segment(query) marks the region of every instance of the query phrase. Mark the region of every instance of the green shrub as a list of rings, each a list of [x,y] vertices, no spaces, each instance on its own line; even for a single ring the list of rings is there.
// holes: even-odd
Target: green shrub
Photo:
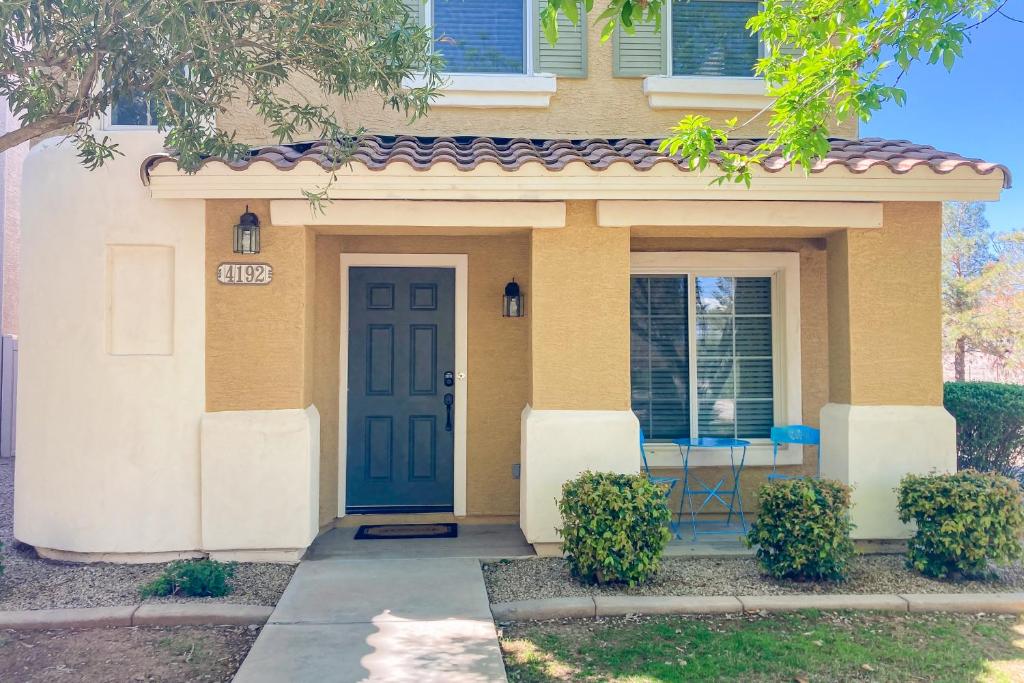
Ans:
[[[771,481],[759,489],[759,512],[748,533],[747,541],[750,546],[757,546],[756,555],[762,567],[771,577],[804,580],[841,580],[846,578],[850,559],[854,550],[850,535],[853,526],[850,520],[850,489],[840,482],[824,479],[793,479]]]
[[[1023,556],[1019,537],[1024,529],[1024,501],[1020,486],[1016,481],[999,475],[968,470],[956,473],[924,476],[906,475],[898,487],[898,505],[900,519],[905,522],[916,521],[916,533],[908,542],[908,566],[930,577],[958,576],[965,578],[981,578],[987,575],[989,561],[1003,563]]]
[[[604,583],[623,582],[633,585],[645,581],[657,571],[663,550],[671,535],[666,525],[671,519],[664,486],[651,483],[646,475],[585,472],[577,478],[564,484],[559,507],[562,518],[562,528],[558,531],[563,540],[562,548],[574,576],[587,583]]]
[[[235,565],[231,563],[223,563],[207,559],[170,562],[157,579],[143,586],[140,590],[142,597],[175,595],[179,594],[196,597],[221,597],[233,591],[227,580],[234,576]]]
[[[957,420],[958,469],[973,469],[986,472],[994,472],[1019,479],[1024,471],[1024,386],[984,382],[949,382],[944,385],[944,406]]]

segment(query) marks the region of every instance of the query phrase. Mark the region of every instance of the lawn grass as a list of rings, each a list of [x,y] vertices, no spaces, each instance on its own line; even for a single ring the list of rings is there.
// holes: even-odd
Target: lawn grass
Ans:
[[[515,624],[503,628],[501,642],[510,681],[523,682],[566,681],[606,681],[620,683],[670,683],[686,681],[998,681],[1024,681],[1024,622],[1015,617],[955,615],[901,615],[807,612],[764,616],[679,617],[591,620]]]

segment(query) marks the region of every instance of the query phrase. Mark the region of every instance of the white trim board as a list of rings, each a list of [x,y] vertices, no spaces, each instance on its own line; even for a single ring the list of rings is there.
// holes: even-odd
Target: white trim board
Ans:
[[[773,278],[772,292],[774,403],[774,424],[793,424],[803,422],[800,296],[800,255],[794,252],[632,252],[630,275],[684,274],[695,276],[769,276]],[[673,444],[651,444],[647,446],[651,467],[677,467],[681,464],[679,449]],[[753,466],[770,465],[772,448],[767,439],[753,440],[745,464]],[[728,453],[694,449],[699,465],[728,465]],[[778,465],[797,465],[803,462],[802,448],[779,448]],[[695,329],[690,325],[690,368],[695,368]],[[693,306],[693,280],[691,276],[689,302]],[[691,416],[696,415],[694,408],[696,397],[691,395]]]
[[[563,228],[566,222],[566,207],[563,201],[529,202],[399,200],[334,200],[324,205],[320,211],[314,211],[307,199],[294,200],[274,200],[270,201],[271,225],[278,226],[437,227],[470,227],[499,229],[513,227],[536,228]]]
[[[468,362],[468,256],[464,254],[408,254],[342,253],[340,259],[339,400],[338,445],[338,517],[345,517],[347,430],[349,295],[349,267],[427,267],[455,269],[455,376],[453,512],[455,516],[465,516],[467,507],[467,470]]]
[[[645,201],[615,200],[597,200],[597,224],[603,227],[747,227],[868,228],[881,228],[883,220],[883,204],[876,202],[828,202],[692,200],[688,201],[649,200]]]
[[[483,161],[471,171],[461,171],[454,164],[441,161],[424,170],[396,161],[381,170],[371,170],[357,162],[337,170],[338,180],[327,190],[331,199],[390,199],[535,201],[572,199],[675,200],[902,201],[997,200],[1003,188],[1003,172],[983,175],[965,166],[941,174],[921,165],[899,175],[880,165],[857,173],[837,165],[808,175],[796,168],[771,172],[754,167],[751,188],[736,183],[710,184],[719,173],[712,167],[704,174],[680,171],[674,164],[662,163],[642,172],[624,161],[602,170],[591,169],[582,162],[572,162],[557,171],[544,168],[540,163],[526,163],[513,172],[501,168],[496,162]],[[302,199],[304,190],[325,185],[331,174],[314,161],[306,159],[285,171],[262,159],[239,171],[219,162],[207,163],[193,175],[177,169],[173,163],[162,163],[150,169],[148,180],[152,198],[164,199],[185,198]]]

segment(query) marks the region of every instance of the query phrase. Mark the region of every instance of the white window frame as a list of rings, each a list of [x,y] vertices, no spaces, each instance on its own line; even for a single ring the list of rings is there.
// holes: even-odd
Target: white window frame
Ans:
[[[507,77],[521,77],[534,75],[533,35],[532,12],[537,11],[536,0],[522,0],[524,5],[523,28],[524,70],[520,73],[444,72],[445,75],[458,76],[481,76],[502,78]],[[434,41],[433,37],[435,0],[426,0],[425,9],[425,25],[430,30],[431,38],[431,49],[433,50]]]
[[[697,379],[695,277],[772,277],[772,336],[774,421],[776,425],[802,423],[800,288],[800,256],[793,252],[632,252],[630,275],[688,275],[688,342],[690,386],[689,392],[691,436],[696,435],[698,419],[698,400],[694,389]],[[670,443],[649,443],[647,449],[650,465],[661,467],[678,467],[681,461],[678,447]],[[772,449],[770,439],[749,439],[751,445],[748,449],[746,464],[754,466],[771,465]],[[728,451],[695,449],[691,465],[721,466],[729,463]],[[778,465],[800,464],[804,461],[801,447],[779,448]]]
[[[673,48],[672,11],[675,0],[665,0],[665,15],[663,19],[663,28],[666,38],[666,69],[665,73],[669,78],[686,79],[712,79],[726,81],[736,80],[741,81],[760,81],[764,80],[755,75],[747,76],[713,76],[693,74],[674,74],[673,69]],[[764,57],[764,41],[757,37],[758,58]],[[710,1],[737,2],[747,2],[751,0],[706,0]],[[693,0],[698,2],[702,0]]]

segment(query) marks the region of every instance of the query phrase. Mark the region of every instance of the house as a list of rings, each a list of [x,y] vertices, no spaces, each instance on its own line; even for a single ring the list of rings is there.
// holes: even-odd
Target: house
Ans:
[[[421,16],[449,39],[439,44],[453,73],[430,115],[412,125],[371,98],[334,103],[346,120],[369,131],[331,189],[332,203],[315,213],[300,192],[326,183],[318,142],[279,146],[244,106],[224,117],[254,148],[241,163],[210,158],[194,176],[179,172],[151,127],[144,99],[114,109],[106,126],[126,156],[93,173],[81,168],[72,149],[49,140],[34,147],[25,165],[21,369],[15,534],[48,558],[138,561],[207,553],[216,558],[295,559],[323,529],[356,514],[517,523],[541,553],[555,549],[560,485],[583,470],[639,471],[638,430],[644,428],[655,468],[680,467],[673,437],[734,436],[751,440],[743,482],[749,504],[772,459],[767,434],[773,423],[821,425],[824,475],[853,484],[856,535],[864,540],[906,537],[896,515],[894,487],[904,474],[955,468],[954,420],[943,410],[940,332],[940,210],[942,200],[995,200],[1010,181],[1006,168],[901,140],[860,139],[852,122],[837,128],[831,151],[808,175],[772,158],[755,170],[752,187],[720,185],[657,152],[657,139],[688,111],[722,119],[750,114],[769,102],[751,68],[760,46],[742,27],[757,3],[698,0],[672,3],[662,36],[646,28],[603,45],[592,28],[565,26],[555,48],[539,39],[534,0],[487,6],[494,20],[475,27],[476,1],[429,0]],[[788,472],[812,472],[814,454],[790,447],[778,456]],[[727,463],[718,452],[696,453],[709,478]]]

